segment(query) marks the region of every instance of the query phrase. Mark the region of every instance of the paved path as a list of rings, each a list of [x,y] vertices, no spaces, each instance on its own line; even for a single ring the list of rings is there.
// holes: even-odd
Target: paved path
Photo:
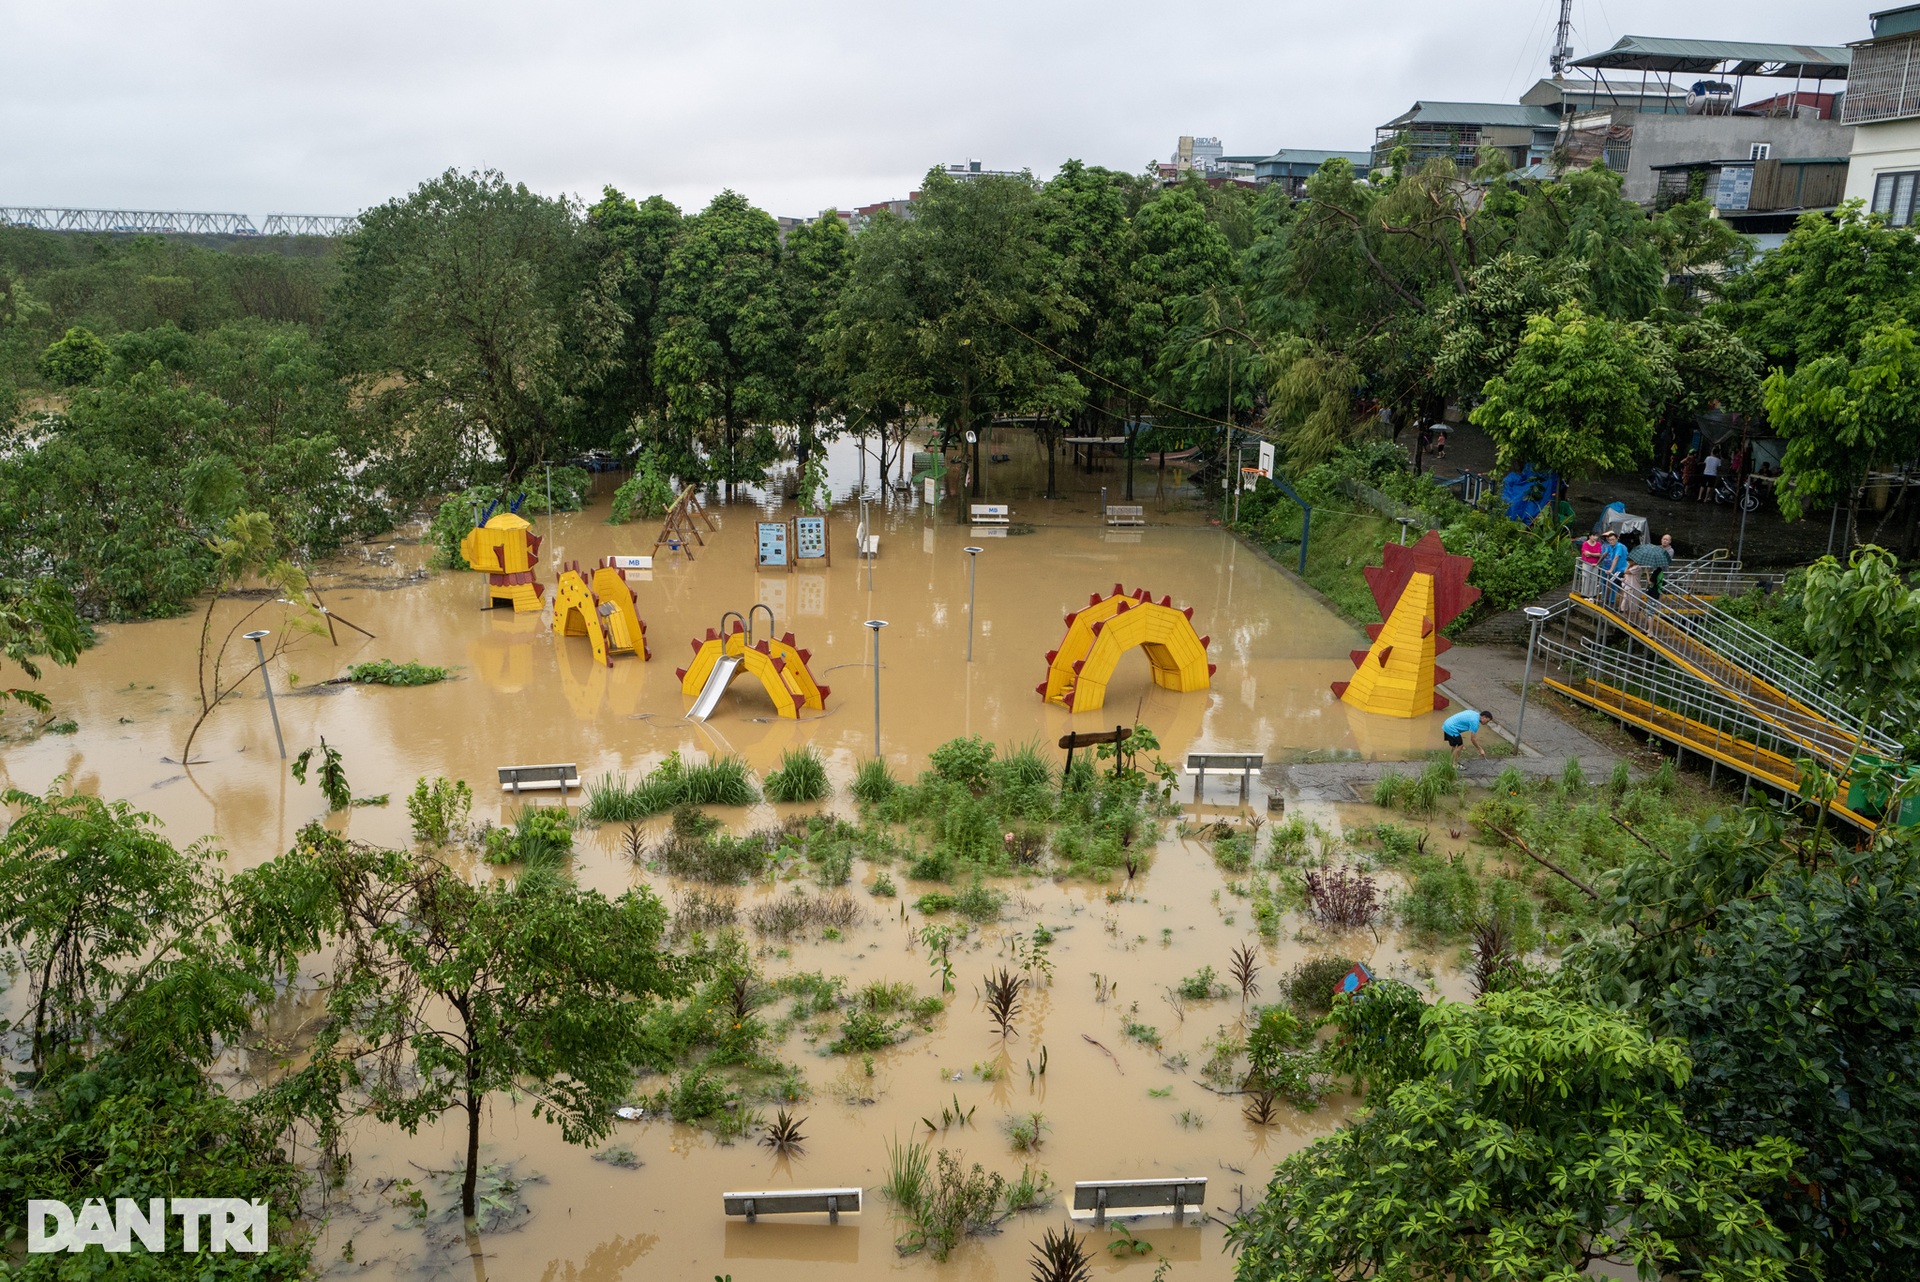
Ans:
[[[1577,757],[1590,780],[1608,775],[1619,758],[1610,750],[1542,704],[1536,696],[1528,699],[1523,745],[1520,756],[1483,759],[1469,750],[1461,756],[1461,773],[1467,780],[1486,784],[1510,764],[1531,775],[1559,775],[1569,757]],[[1495,721],[1491,733],[1510,742],[1521,718],[1519,688],[1524,672],[1524,649],[1503,646],[1456,646],[1441,657],[1440,666],[1451,671],[1450,679],[1440,687],[1455,709],[1463,707],[1492,711]],[[1375,781],[1387,771],[1412,772],[1404,761],[1352,761],[1268,766],[1262,775],[1273,790],[1302,801],[1349,801],[1367,798]],[[1534,696],[1539,692],[1536,670]]]

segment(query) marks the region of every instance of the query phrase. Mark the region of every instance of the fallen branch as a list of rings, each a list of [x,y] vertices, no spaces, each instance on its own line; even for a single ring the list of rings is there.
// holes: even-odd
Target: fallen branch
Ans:
[[[1602,898],[1594,888],[1574,876],[1534,850],[1515,832],[1499,826],[1490,826],[1490,830],[1506,840],[1545,868],[1559,876],[1578,889],[1594,902],[1600,902]]]
[[[1115,1064],[1117,1070],[1124,1076],[1124,1071],[1116,1055],[1101,1043],[1089,1035],[1082,1034],[1083,1040],[1094,1046],[1109,1056]]]

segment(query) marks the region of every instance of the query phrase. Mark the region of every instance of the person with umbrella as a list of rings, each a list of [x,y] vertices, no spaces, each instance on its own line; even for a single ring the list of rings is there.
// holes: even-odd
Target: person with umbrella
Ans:
[[[1649,580],[1648,596],[1658,600],[1661,595],[1663,572],[1672,565],[1672,556],[1664,540],[1662,544],[1641,543],[1629,552],[1628,558],[1632,566],[1645,571]]]

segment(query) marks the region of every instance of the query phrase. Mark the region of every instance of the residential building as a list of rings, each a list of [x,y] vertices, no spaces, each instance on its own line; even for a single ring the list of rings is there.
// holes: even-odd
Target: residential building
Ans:
[[[1920,68],[1920,6],[1916,4],[1871,14],[1871,38],[1851,45],[1854,73],[1842,106],[1841,118],[1855,129],[1845,198],[1864,200],[1870,210],[1883,214],[1896,227],[1915,224],[1916,185],[1920,183]]]
[[[1030,179],[1030,175],[1024,171],[998,171],[984,168],[981,161],[971,158],[963,162],[940,165],[940,171],[949,177],[959,181],[970,181],[990,177],[1000,177],[1022,179]]]
[[[1851,54],[1843,47],[1626,36],[1607,50],[1572,61],[1571,67],[1586,74],[1593,87],[1583,108],[1573,94],[1559,128],[1555,158],[1563,167],[1576,168],[1601,161],[1624,175],[1623,195],[1643,203],[1655,202],[1664,173],[1714,163],[1729,167],[1765,160],[1812,162],[1847,156],[1852,146],[1852,126],[1832,119],[1832,97],[1847,84]],[[1769,82],[1792,81],[1792,89],[1743,102],[1748,78]],[[1780,178],[1803,193],[1808,172]],[[1735,178],[1728,197],[1745,182],[1761,180],[1757,173]],[[1622,93],[1637,71],[1640,88]]]
[[[1372,169],[1387,168],[1396,149],[1406,148],[1410,164],[1418,165],[1435,158],[1448,158],[1464,169],[1478,165],[1483,146],[1501,149],[1512,168],[1520,169],[1548,159],[1562,115],[1555,107],[1521,104],[1446,102],[1419,100],[1407,111],[1378,127],[1370,161]]]

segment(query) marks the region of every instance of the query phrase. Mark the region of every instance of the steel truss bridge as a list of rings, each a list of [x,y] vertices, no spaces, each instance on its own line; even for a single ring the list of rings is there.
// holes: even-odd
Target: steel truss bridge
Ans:
[[[131,234],[216,234],[246,236],[312,236],[333,237],[348,234],[357,226],[357,217],[279,213],[268,214],[257,229],[248,215],[234,213],[56,208],[52,207],[0,206],[0,225],[50,230]]]

